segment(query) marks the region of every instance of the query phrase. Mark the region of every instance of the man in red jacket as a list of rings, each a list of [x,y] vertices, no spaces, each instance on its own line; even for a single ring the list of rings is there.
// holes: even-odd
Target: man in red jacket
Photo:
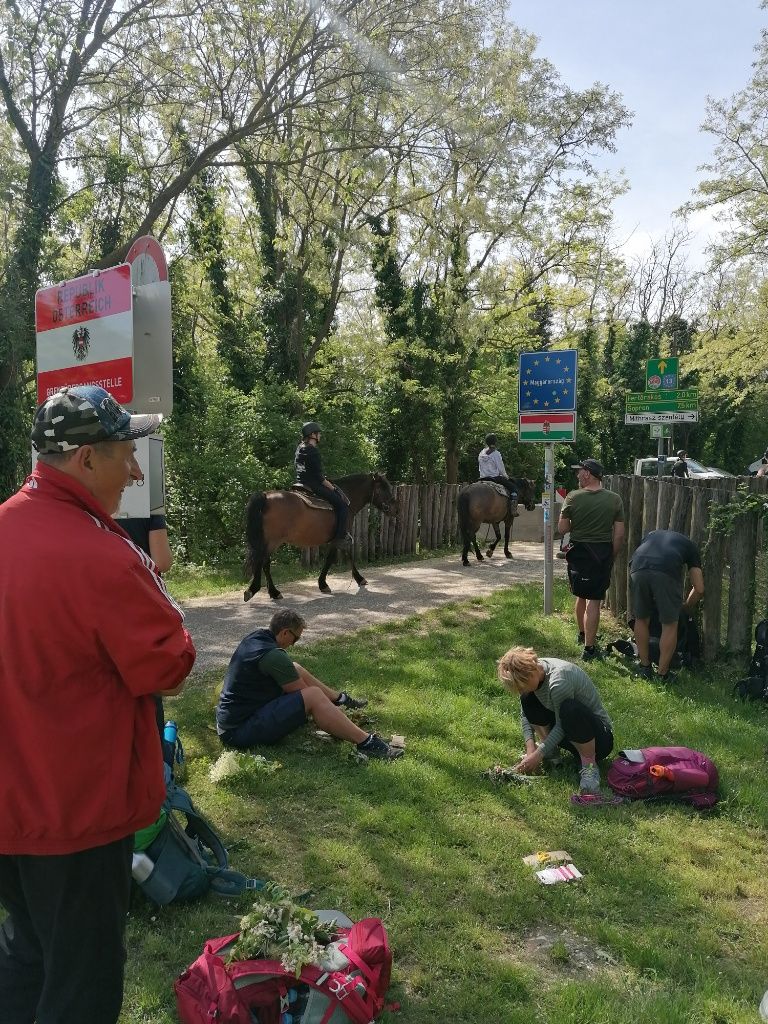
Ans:
[[[0,899],[8,914],[0,929],[0,1019],[6,1024],[113,1024],[119,1017],[123,993],[124,929],[129,898],[133,833],[156,819],[164,794],[160,741],[154,719],[153,694],[178,694],[196,656],[179,608],[169,596],[152,562],[112,519],[127,483],[141,478],[133,440],[154,430],[159,418],[130,416],[105,390],[92,385],[62,389],[37,409],[31,437],[39,456],[36,468],[17,494],[0,506]]]

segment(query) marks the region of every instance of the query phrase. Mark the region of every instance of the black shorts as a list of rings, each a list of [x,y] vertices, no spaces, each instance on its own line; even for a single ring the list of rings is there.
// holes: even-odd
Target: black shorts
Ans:
[[[630,574],[630,582],[633,608],[636,618],[644,620],[650,619],[654,611],[657,611],[660,623],[667,625],[677,623],[683,603],[683,595],[682,580],[679,576],[675,578],[660,570],[640,569]]]
[[[602,599],[609,585],[613,560],[612,542],[596,543],[574,542],[566,555],[570,589],[575,596],[592,599]]]
[[[246,749],[253,746],[275,744],[307,722],[307,716],[301,690],[284,694],[266,704],[241,724],[220,734],[221,741],[226,746],[238,749]]]

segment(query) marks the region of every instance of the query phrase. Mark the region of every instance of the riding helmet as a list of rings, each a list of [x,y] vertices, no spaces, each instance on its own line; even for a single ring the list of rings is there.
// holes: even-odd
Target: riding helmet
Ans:
[[[315,421],[308,421],[302,425],[301,431],[302,437],[307,438],[313,434],[321,432],[321,425]]]

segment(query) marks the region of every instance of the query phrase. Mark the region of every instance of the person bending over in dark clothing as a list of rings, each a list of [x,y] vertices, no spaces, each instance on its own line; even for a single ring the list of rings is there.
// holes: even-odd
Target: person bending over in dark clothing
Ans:
[[[634,630],[640,664],[640,675],[650,678],[652,674],[649,651],[650,621],[655,610],[658,614],[661,628],[658,679],[668,680],[670,666],[677,647],[679,615],[682,609],[689,613],[704,594],[704,581],[701,565],[701,554],[696,544],[683,534],[669,530],[656,530],[648,533],[633,554],[629,564],[632,601],[635,615]],[[684,601],[682,577],[684,565],[688,567],[691,589]]]

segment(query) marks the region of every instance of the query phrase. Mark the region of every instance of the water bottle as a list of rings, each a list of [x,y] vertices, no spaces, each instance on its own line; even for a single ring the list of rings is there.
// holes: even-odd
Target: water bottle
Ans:
[[[152,872],[154,868],[154,863],[145,853],[139,852],[134,852],[132,859],[132,877],[139,883],[144,882]]]
[[[170,720],[165,723],[163,734],[164,741],[172,745],[176,743],[178,732],[177,722]]]
[[[309,998],[310,990],[307,985],[302,984],[297,992],[297,996],[296,1001],[292,1009],[294,1020],[294,1024],[300,1024],[303,1018]]]

